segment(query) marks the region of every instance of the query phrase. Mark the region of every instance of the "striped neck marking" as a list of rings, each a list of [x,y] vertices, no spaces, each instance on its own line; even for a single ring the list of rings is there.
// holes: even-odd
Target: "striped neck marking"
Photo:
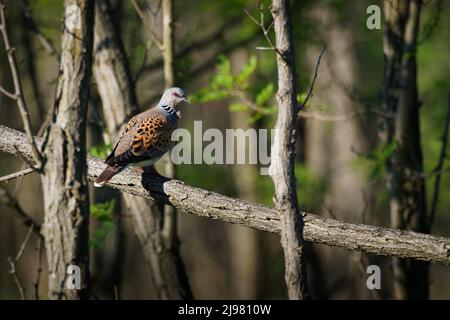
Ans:
[[[176,110],[175,110],[171,107],[168,105],[161,105],[163,106],[159,106],[163,109],[169,113],[169,114],[174,115],[176,114]]]

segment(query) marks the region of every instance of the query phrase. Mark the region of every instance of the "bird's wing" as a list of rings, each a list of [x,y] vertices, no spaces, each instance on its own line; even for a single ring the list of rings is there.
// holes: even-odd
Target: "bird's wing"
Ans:
[[[123,166],[132,163],[160,157],[171,147],[171,134],[174,128],[174,124],[167,119],[164,115],[158,112],[146,112],[136,116],[131,119],[120,138],[111,154],[106,161],[109,165],[116,165]]]

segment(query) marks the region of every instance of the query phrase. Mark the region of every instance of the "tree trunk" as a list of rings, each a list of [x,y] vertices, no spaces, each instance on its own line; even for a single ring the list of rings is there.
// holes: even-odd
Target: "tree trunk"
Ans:
[[[387,173],[387,184],[390,196],[390,204],[391,226],[400,229],[406,229],[428,233],[429,229],[426,218],[426,208],[425,183],[422,175],[423,169],[423,163],[420,139],[419,106],[417,83],[416,48],[419,29],[420,5],[420,0],[392,0],[384,3],[385,28],[384,41],[385,67],[384,73],[383,108],[387,111],[395,115],[395,121],[385,120],[381,136],[385,145],[395,143],[395,148],[393,153],[386,163]],[[393,263],[394,285],[394,296],[399,299],[428,299],[428,264],[394,258]]]
[[[47,135],[48,141],[45,150],[46,163],[42,178],[45,214],[43,227],[49,272],[49,296],[53,299],[89,299],[89,272],[88,258],[89,254],[88,239],[89,210],[87,180],[86,149],[86,114],[89,95],[89,84],[91,73],[94,6],[94,1],[86,0],[66,0],[64,4],[64,26],[60,65],[60,76],[58,82],[54,113],[51,125]],[[79,267],[81,272],[81,290],[69,289],[66,283],[66,271],[69,265],[75,265]]]
[[[175,82],[174,61],[174,49],[173,18],[173,4],[172,0],[162,0],[162,27],[163,39],[162,37],[163,48],[162,57],[163,55],[164,83],[166,88],[173,86]]]
[[[231,277],[233,280],[234,298],[239,299],[259,299],[263,297],[263,276],[265,263],[262,251],[262,240],[265,235],[255,230],[235,226],[228,231],[231,251]],[[258,175],[257,166],[249,164],[238,164],[231,167],[234,183],[237,194],[240,199],[256,202],[258,191],[257,179]],[[248,60],[248,49],[237,49],[232,53],[230,58],[232,71],[235,74],[240,71]],[[230,112],[230,119],[231,128],[241,128],[246,130],[252,127],[249,123],[250,112]],[[253,154],[258,146],[249,144],[237,144],[236,154]]]
[[[355,168],[355,161],[359,160],[357,155],[353,150],[368,154],[376,137],[376,130],[370,120],[374,115],[369,113],[365,116],[350,118],[344,121],[327,122],[316,119],[304,119],[305,137],[305,155],[307,168],[318,182],[326,186],[324,195],[319,194],[307,202],[316,204],[314,210],[321,211],[323,216],[332,216],[336,219],[358,223],[379,223],[372,213],[372,207],[369,200],[374,196],[373,183],[369,184],[364,172]],[[320,31],[314,37],[319,45],[310,44],[305,49],[305,59],[307,64],[312,67],[313,72],[321,49],[319,43],[327,44],[326,52],[322,59],[314,91],[314,99],[310,99],[309,106],[312,110],[320,110],[321,106],[326,106],[329,114],[345,117],[352,114],[361,113],[361,106],[350,98],[345,88],[357,88],[362,79],[359,75],[361,71],[361,65],[357,57],[356,36],[360,31],[353,27],[353,21],[344,23],[330,6],[319,1],[299,18],[308,16],[314,24],[321,25]],[[314,246],[321,268],[310,267],[311,296],[318,287],[322,287],[320,299],[368,299],[373,297],[364,282],[367,277],[365,270],[361,273],[361,266],[354,253],[321,246]],[[347,15],[352,11],[365,10],[364,3],[358,0],[351,0],[342,15]],[[317,275],[318,282],[311,282],[313,275]],[[303,209],[304,205],[300,200],[300,205]]]
[[[274,22],[277,56],[278,82],[277,100],[278,104],[278,113],[275,137],[271,154],[271,165],[269,171],[275,186],[275,206],[280,218],[281,230],[281,242],[284,251],[285,271],[285,279],[290,299],[308,299],[308,294],[306,272],[306,263],[304,259],[303,218],[298,206],[296,183],[294,171],[295,159],[295,149],[296,135],[295,131],[298,108],[297,102],[295,57],[289,6],[289,0],[273,0],[271,10]]]
[[[96,56],[94,74],[102,101],[108,130],[113,140],[117,137],[119,130],[126,122],[128,116],[138,111],[134,89],[132,83],[127,61],[121,40],[112,19],[107,0],[97,0],[95,34],[95,48]],[[164,232],[164,219],[160,205],[155,205],[153,201],[130,195],[124,195],[124,201],[132,217],[134,229],[142,247],[145,261],[151,273],[152,281],[155,287],[156,295],[161,299],[190,299],[192,296],[184,268],[178,249],[172,241],[173,236]]]
[[[174,45],[173,22],[173,0],[162,0],[162,32],[163,36],[162,40],[163,46],[162,57],[163,55],[163,65],[164,85],[165,89],[175,86],[174,55]],[[166,239],[168,247],[172,247],[176,251],[178,251],[179,243],[177,232],[177,222],[176,209],[171,206],[163,206],[164,213],[163,228],[164,235]],[[176,177],[176,168],[170,158],[170,153],[167,153],[164,158],[166,162],[165,169],[165,174],[167,177],[174,178]]]

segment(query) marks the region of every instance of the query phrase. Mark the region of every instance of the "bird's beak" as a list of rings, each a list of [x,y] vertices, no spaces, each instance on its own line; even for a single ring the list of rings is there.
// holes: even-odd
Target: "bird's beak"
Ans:
[[[184,101],[190,104],[191,103],[190,100],[184,97],[184,99],[183,97]]]

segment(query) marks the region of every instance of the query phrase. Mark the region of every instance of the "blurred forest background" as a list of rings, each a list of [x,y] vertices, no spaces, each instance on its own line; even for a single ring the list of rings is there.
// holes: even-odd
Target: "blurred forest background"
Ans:
[[[386,189],[384,162],[390,151],[381,146],[377,133],[383,78],[383,30],[370,30],[366,27],[367,7],[373,4],[382,6],[382,1],[369,0],[291,0],[300,99],[306,96],[321,48],[326,45],[313,95],[299,119],[296,172],[301,210],[350,222],[390,227],[388,194]],[[184,109],[180,127],[192,130],[194,120],[203,120],[203,128],[272,128],[276,119],[276,61],[274,51],[254,49],[267,44],[262,31],[243,11],[258,16],[258,0],[214,0],[174,1],[175,84],[185,89],[193,103]],[[199,299],[242,298],[283,299],[287,297],[284,284],[283,253],[277,235],[181,213],[178,222],[181,254],[194,296]],[[91,262],[93,293],[98,299],[141,299],[156,298],[138,239],[133,230],[126,207],[114,193],[104,188],[91,196]],[[34,133],[39,130],[53,104],[58,73],[58,55],[61,33],[62,1],[52,0],[6,1],[11,41],[15,46]],[[435,177],[432,173],[438,162],[449,102],[450,80],[450,1],[428,0],[423,2],[419,40],[417,51],[421,138],[423,151],[427,196],[430,201]],[[343,249],[308,244],[307,251],[309,286],[313,298],[332,299],[393,299],[391,258],[360,254]],[[116,26],[120,33],[128,59],[140,110],[156,104],[164,87],[161,54],[136,11],[132,1],[110,0]],[[182,165],[177,168],[177,177],[188,184],[254,202],[272,205],[273,186],[269,176],[261,176],[256,165]],[[0,202],[0,299],[20,298],[10,270],[9,257],[16,255],[28,230],[9,208]],[[40,223],[43,218],[42,192],[38,175],[33,174],[0,186],[16,196],[19,206]],[[88,114],[88,146],[91,154],[104,156],[110,144],[103,139],[102,104],[93,79]],[[33,235],[17,267],[28,299],[32,299],[39,258],[37,247],[38,238]],[[450,236],[450,174],[442,172],[441,194],[431,234]],[[450,268],[432,263],[429,276],[430,299],[450,299]],[[0,124],[22,130],[20,116],[13,101],[0,94]],[[157,36],[161,34],[161,6],[158,0],[135,1],[147,15],[150,27]],[[382,290],[369,291],[366,286],[368,264],[379,264],[382,271]],[[22,163],[18,158],[0,153],[0,176],[21,169]],[[3,46],[0,51],[0,84],[7,89],[13,88]],[[36,33],[36,28],[55,48],[45,48]],[[41,281],[40,292],[46,292],[46,282]],[[272,19],[267,12],[267,24]]]

